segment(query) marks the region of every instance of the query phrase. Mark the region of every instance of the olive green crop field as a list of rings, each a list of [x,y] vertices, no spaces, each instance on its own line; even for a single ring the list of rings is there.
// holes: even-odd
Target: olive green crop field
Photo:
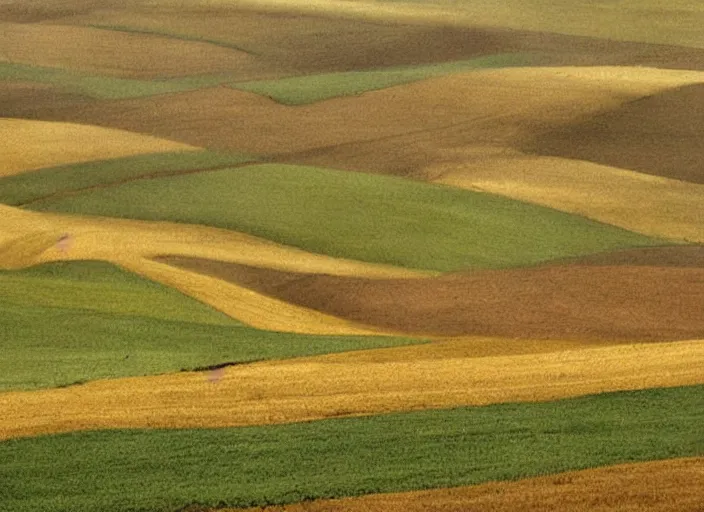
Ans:
[[[55,199],[51,197],[29,205],[32,210],[199,224],[245,232],[304,249],[333,256],[432,270],[449,271],[477,267],[507,267],[533,264],[547,260],[627,248],[663,244],[667,242],[547,208],[487,194],[378,175],[287,165],[264,164],[152,180],[148,182],[138,181]]]
[[[577,512],[701,512],[704,494],[704,3],[693,0],[593,1],[555,0],[0,0],[0,512]]]
[[[2,299],[3,356],[0,360],[0,390],[31,389],[71,385],[91,380],[166,373],[222,365],[399,345],[419,342],[400,338],[311,336],[263,331],[247,327],[221,313],[174,290],[101,262],[72,262],[47,264],[20,271],[0,271],[0,291]]]
[[[30,173],[24,173],[4,178],[0,199],[6,205],[23,205],[49,197],[58,197],[84,190],[109,186],[139,179],[147,179],[165,175],[182,174],[231,166],[251,161],[252,157],[237,154],[217,153],[209,151],[190,151],[186,152],[159,153],[142,155],[41,169]]]
[[[702,386],[599,395],[557,402],[420,412],[355,419],[339,419],[272,427],[207,430],[123,430],[55,435],[0,444],[0,473],[7,490],[6,504],[18,511],[45,510],[106,511],[181,510],[188,506],[254,506],[291,503],[319,498],[475,484],[492,480],[510,480],[601,465],[696,455],[702,448],[698,430],[704,417],[701,405]],[[137,486],[141,492],[133,494],[124,491]],[[63,453],[72,453],[71,459],[64,459]]]

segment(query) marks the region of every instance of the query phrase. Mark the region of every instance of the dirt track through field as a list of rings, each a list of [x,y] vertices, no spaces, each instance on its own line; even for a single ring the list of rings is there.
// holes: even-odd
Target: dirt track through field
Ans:
[[[685,339],[704,335],[704,267],[682,267],[570,265],[460,273],[425,279],[386,279],[376,280],[278,272],[268,269],[239,266],[228,263],[180,258],[167,258],[160,261],[220,278],[286,301],[367,325],[374,325],[384,329],[418,334],[503,336],[546,339],[615,339],[648,340]]]
[[[328,418],[492,403],[542,401],[609,391],[698,384],[704,383],[704,341],[622,345],[508,356],[466,357],[468,342],[453,341],[457,356],[453,357],[453,346],[446,345],[440,349],[440,358],[433,354],[433,345],[349,353],[238,366],[226,368],[221,380],[213,383],[207,373],[190,373],[99,381],[69,388],[0,394],[0,408],[5,412],[0,419],[0,439],[77,430],[113,428],[170,428],[215,427],[284,423]]]
[[[428,490],[403,493],[370,495],[362,497],[333,500],[320,500],[290,505],[251,509],[246,512],[345,512],[517,512],[543,512],[547,510],[606,512],[617,510],[621,512],[701,512],[704,501],[704,458],[700,457],[620,465],[558,474],[512,482],[499,482],[466,487]],[[235,512],[235,509],[222,509],[218,512]]]

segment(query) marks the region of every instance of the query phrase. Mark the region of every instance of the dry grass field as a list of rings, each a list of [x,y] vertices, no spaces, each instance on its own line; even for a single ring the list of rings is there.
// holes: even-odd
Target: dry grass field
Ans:
[[[701,383],[701,368],[704,363],[704,344],[701,340],[651,344],[631,344],[597,347],[585,346],[562,350],[530,354],[475,356],[473,340],[445,344],[362,352],[238,366],[225,369],[216,385],[202,372],[92,382],[78,387],[28,392],[0,393],[0,404],[8,414],[0,420],[0,439],[70,431],[116,428],[204,428],[303,422],[338,417],[498,403],[545,401],[610,391],[691,385]],[[493,340],[497,344],[510,345],[509,340]]]
[[[487,148],[487,152],[496,151],[494,155],[485,155],[479,150],[474,158],[469,158],[460,164],[454,163],[437,164],[424,169],[419,175],[423,179],[468,189],[490,192],[582,215],[603,222],[653,236],[700,243],[704,242],[703,226],[700,220],[704,214],[704,188],[697,184],[573,159],[525,154],[519,151]],[[664,188],[668,194],[661,193]]]
[[[704,435],[696,436],[704,364],[704,14],[698,1],[642,2],[387,0],[0,0],[0,198],[0,266],[5,284],[0,296],[0,351],[51,371],[70,358],[71,380],[25,375],[8,363],[0,402],[0,512],[216,512],[257,504],[266,512],[340,511],[569,511],[700,512],[704,501]],[[207,365],[169,374],[145,364],[161,352],[190,353],[189,339],[153,341],[160,332],[200,332],[191,356],[211,344]],[[193,319],[242,327],[235,343],[249,348],[245,359],[225,356],[229,335],[206,330]],[[316,349],[291,350],[273,361],[263,339],[302,345],[315,339]],[[459,410],[486,417],[481,439],[457,415]],[[127,355],[98,346],[103,334],[132,348]],[[98,291],[115,287],[81,310],[78,290]],[[98,261],[118,265],[112,278],[98,275]],[[8,286],[30,281],[41,296]],[[95,331],[74,319],[92,317],[101,321]],[[375,474],[374,464],[388,456],[394,463]],[[112,304],[124,289],[133,304]],[[448,463],[429,460],[447,448]],[[409,469],[428,459],[425,475]],[[354,348],[357,339],[383,342]],[[118,369],[97,374],[91,364]],[[71,267],[34,265],[72,261]],[[615,425],[632,425],[637,438]],[[540,409],[557,419],[533,417]],[[80,358],[92,350],[101,361]],[[535,451],[549,445],[556,455]],[[482,479],[462,479],[481,470]]]
[[[5,118],[0,120],[0,132],[2,136],[0,146],[3,156],[0,166],[0,177],[26,172],[34,169],[64,164],[119,157],[139,154],[172,151],[192,151],[198,149],[189,145],[139,134],[87,125],[59,123]]]
[[[3,59],[9,62],[70,69],[126,78],[159,78],[218,73],[239,72],[255,67],[254,58],[244,52],[197,42],[166,38],[155,35],[132,34],[86,27],[41,25],[3,22],[0,26],[0,46],[3,50]],[[117,47],[122,50],[118,53],[111,51]],[[65,47],[71,47],[74,51],[66,52]]]
[[[86,218],[29,212],[14,208],[0,206],[3,216],[0,222],[0,266],[7,268],[20,268],[49,261],[72,260],[104,260],[117,264],[136,273],[176,288],[252,326],[279,331],[321,334],[371,334],[392,332],[384,329],[371,328],[272,298],[234,284],[155,262],[148,259],[163,253],[214,258],[281,269],[330,274],[359,275],[375,278],[388,277],[418,277],[426,274],[406,269],[334,258],[276,244],[244,234],[204,227],[111,219]],[[69,232],[72,240],[70,256],[57,247],[57,240]]]

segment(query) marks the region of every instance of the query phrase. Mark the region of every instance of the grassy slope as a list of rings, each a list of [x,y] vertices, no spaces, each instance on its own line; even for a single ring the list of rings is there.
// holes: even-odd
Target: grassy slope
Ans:
[[[254,159],[245,155],[218,153],[209,151],[156,153],[122,158],[89,162],[42,169],[0,179],[0,202],[10,205],[19,205],[49,195],[68,192],[90,187],[102,186],[156,173],[167,173],[221,167],[238,164]]]
[[[105,263],[93,262],[48,264],[28,270],[0,272],[0,353],[0,390],[58,386],[91,379],[162,373],[206,366],[220,363],[282,358],[402,344],[411,340],[360,337],[306,336],[268,332],[246,327],[218,312],[169,288],[143,279]]]
[[[203,224],[246,232],[286,244],[329,255],[417,268],[447,271],[470,267],[506,267],[531,264],[550,259],[657,243],[654,239],[557,211],[496,196],[390,177],[307,167],[268,164],[133,183],[58,200],[35,203],[31,207],[38,210]]]
[[[270,427],[211,430],[135,431],[110,431],[51,436],[0,443],[1,510],[17,512],[41,510],[47,512],[171,511],[190,503],[239,506],[294,502],[309,499],[473,484],[493,480],[506,480],[625,462],[690,456],[704,454],[702,394],[704,387],[696,386],[599,395],[548,403],[501,405],[326,421]]]
[[[170,288],[142,278],[108,263],[93,261],[50,263],[22,270],[0,271],[0,299],[15,306],[31,308],[43,307],[120,315],[217,325],[234,325],[239,324],[225,315]]]
[[[433,77],[475,69],[526,65],[531,62],[530,56],[518,54],[498,54],[468,60],[426,65],[395,67],[386,69],[319,74],[278,79],[235,83],[230,85],[235,88],[270,97],[281,103],[292,105],[308,104],[336,97],[358,94]]]

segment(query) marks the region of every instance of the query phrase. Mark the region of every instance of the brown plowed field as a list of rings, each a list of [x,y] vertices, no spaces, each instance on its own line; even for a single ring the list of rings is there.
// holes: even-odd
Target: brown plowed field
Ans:
[[[565,473],[513,482],[488,483],[476,486],[378,495],[332,500],[322,500],[290,505],[252,509],[246,512],[345,512],[543,512],[547,511],[580,512],[700,512],[704,509],[704,457],[620,465]],[[232,508],[219,512],[235,512]]]
[[[704,72],[631,68],[512,68],[499,70],[487,70],[448,76],[367,93],[357,97],[338,98],[310,105],[294,107],[281,105],[260,96],[223,87],[147,98],[95,103],[84,107],[41,111],[37,113],[41,118],[90,123],[152,134],[201,146],[236,150],[257,154],[285,155],[289,161],[314,161],[338,167],[353,167],[390,172],[427,165],[430,161],[463,160],[462,148],[468,146],[509,146],[534,138],[536,134],[618,107],[625,102],[684,84],[704,82]],[[312,151],[312,156],[299,153]]]
[[[475,349],[472,341],[453,341],[445,343],[367,351],[227,367],[218,383],[211,382],[209,374],[201,372],[97,381],[61,389],[0,393],[0,440],[11,438],[79,430],[121,428],[208,428],[298,422],[329,418],[496,403],[545,401],[610,391],[704,384],[704,341],[628,344],[505,356],[467,357]],[[519,340],[495,339],[496,345],[521,344]]]
[[[244,80],[266,75],[271,72],[252,56],[244,52],[195,41],[188,41],[154,35],[138,34],[82,27],[11,23],[0,23],[0,44],[2,60],[17,63],[84,71],[95,74],[144,79],[230,72],[237,72]]]
[[[342,18],[334,15],[258,11],[253,8],[221,4],[219,8],[209,10],[203,8],[174,11],[154,10],[145,7],[137,11],[102,9],[93,13],[64,18],[60,23],[126,26],[144,30],[154,30],[205,37],[248,48],[259,57],[281,69],[304,73],[355,70],[377,67],[449,61],[496,53],[523,52],[541,56],[540,63],[547,65],[634,65],[679,69],[704,70],[704,50],[690,48],[611,41],[603,39],[507,29],[451,26],[446,24],[377,22]]]
[[[160,31],[210,39],[246,48],[263,61],[270,63],[280,70],[291,74],[356,70],[368,68],[465,59],[480,55],[512,51],[518,47],[512,32],[499,30],[386,24],[313,15],[257,12],[252,10],[232,8],[224,10],[189,9],[174,11],[144,9],[138,12],[104,11],[64,19],[61,23],[127,26],[142,30]],[[692,55],[696,59],[701,59],[699,69],[704,70],[704,50],[700,56]],[[687,69],[698,69],[688,64]],[[550,47],[558,46],[547,42]]]
[[[704,336],[704,267],[679,268],[625,265],[611,266],[581,265],[552,266],[456,274],[424,279],[385,279],[373,280],[348,277],[290,273],[226,263],[184,258],[168,258],[161,261],[230,281],[274,297],[343,318],[391,330],[418,334],[503,336],[521,338],[555,339],[562,338],[651,340],[682,339]]]
[[[593,265],[602,266],[615,265],[638,266],[681,267],[704,268],[704,245],[683,245],[681,246],[670,246],[633,249],[603,253],[585,256],[572,260],[571,263],[582,265]]]
[[[28,119],[33,119],[35,110],[49,109],[61,106],[72,106],[89,101],[89,98],[77,94],[69,93],[48,85],[26,82],[6,82],[0,81],[0,117],[22,117]]]
[[[98,8],[121,7],[127,7],[135,3],[135,0],[3,0],[0,4],[0,19],[14,22],[29,23],[45,21],[68,16],[88,13]]]
[[[591,161],[602,164],[697,183],[704,183],[704,94],[704,84],[693,84],[660,93],[631,102],[603,114],[540,136],[535,142],[523,148],[537,153]]]

